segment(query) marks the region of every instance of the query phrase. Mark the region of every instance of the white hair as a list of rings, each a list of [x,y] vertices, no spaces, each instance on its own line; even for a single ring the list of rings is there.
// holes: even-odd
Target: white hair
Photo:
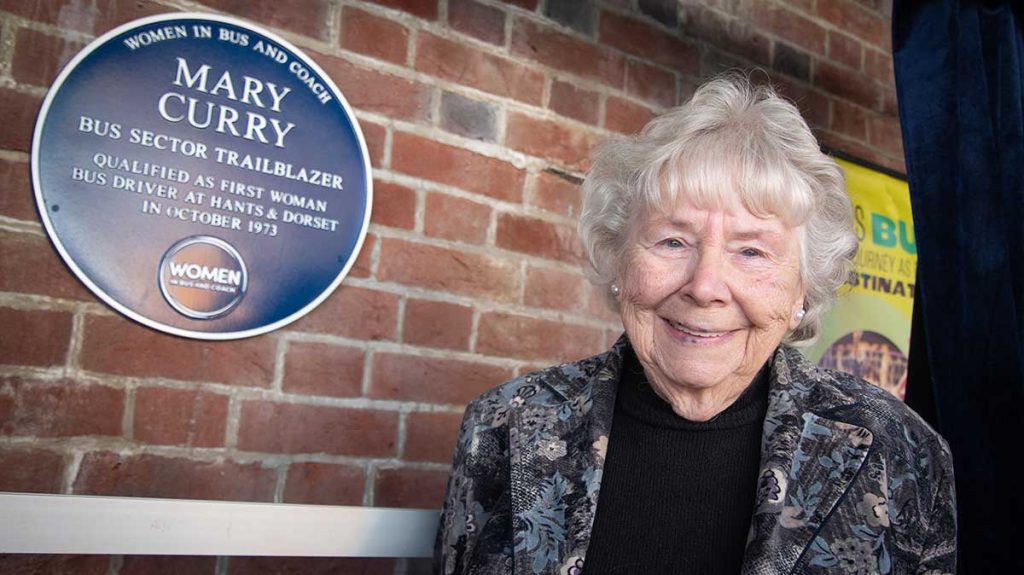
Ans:
[[[663,210],[682,196],[700,208],[721,207],[733,199],[730,194],[737,193],[744,207],[757,217],[779,217],[788,225],[803,228],[800,241],[805,316],[798,328],[786,334],[785,342],[808,344],[818,335],[821,318],[835,298],[836,291],[847,281],[857,248],[852,208],[841,169],[823,152],[797,109],[766,86],[754,86],[743,76],[733,74],[717,77],[698,88],[689,102],[652,120],[636,136],[612,138],[597,149],[592,167],[583,184],[583,198],[578,230],[593,270],[592,282],[607,289],[626,263],[623,259],[633,220],[647,209]],[[613,308],[618,305],[613,297],[608,297]]]

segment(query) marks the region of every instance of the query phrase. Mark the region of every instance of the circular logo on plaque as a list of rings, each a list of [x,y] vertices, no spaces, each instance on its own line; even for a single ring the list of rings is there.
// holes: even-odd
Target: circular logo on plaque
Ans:
[[[173,308],[186,317],[198,319],[213,319],[229,313],[237,306],[245,294],[247,283],[247,271],[241,256],[230,244],[217,238],[208,236],[196,236],[181,240],[170,248],[162,258],[159,270],[159,285],[164,298]]]
[[[366,235],[372,203],[372,177],[366,144],[355,117],[340,91],[320,66],[287,41],[244,20],[200,13],[176,13],[135,20],[101,36],[70,61],[49,90],[36,124],[32,152],[32,174],[37,203],[46,231],[68,266],[99,298],[132,319],[164,332],[201,339],[232,339],[263,334],[297,320],[325,300],[338,286],[355,261]]]

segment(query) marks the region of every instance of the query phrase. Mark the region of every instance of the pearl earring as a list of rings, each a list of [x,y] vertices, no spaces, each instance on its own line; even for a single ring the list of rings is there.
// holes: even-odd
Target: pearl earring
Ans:
[[[619,296],[621,291],[620,287],[615,284],[611,284],[610,289],[610,291],[613,296]]]
[[[806,310],[800,309],[802,310],[797,311],[795,315],[795,317],[798,322],[802,322],[806,314]]]

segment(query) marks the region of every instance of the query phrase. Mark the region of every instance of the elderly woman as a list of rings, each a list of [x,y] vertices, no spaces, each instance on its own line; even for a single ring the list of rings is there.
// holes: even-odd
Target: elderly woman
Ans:
[[[523,376],[482,395],[467,407],[437,539],[437,569],[443,573],[576,574],[635,573],[764,574],[789,573],[952,573],[955,568],[955,514],[951,459],[947,444],[917,416],[887,393],[849,375],[816,368],[791,346],[812,340],[837,289],[846,280],[857,245],[841,170],[823,153],[796,108],[766,88],[753,88],[741,77],[723,77],[699,87],[689,103],[652,121],[638,136],[612,141],[599,150],[585,184],[579,230],[597,279],[620,314],[626,334],[605,354]]]

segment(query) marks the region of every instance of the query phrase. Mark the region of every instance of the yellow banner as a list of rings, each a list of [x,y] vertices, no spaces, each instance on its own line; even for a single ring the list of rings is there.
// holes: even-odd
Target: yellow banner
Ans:
[[[853,163],[836,159],[846,176],[848,192],[854,207],[856,232],[860,243],[854,271],[833,308],[824,319],[819,340],[807,350],[808,357],[820,365],[852,373],[885,389],[902,400],[905,396],[907,362],[912,315],[917,256],[908,184],[901,180]]]

